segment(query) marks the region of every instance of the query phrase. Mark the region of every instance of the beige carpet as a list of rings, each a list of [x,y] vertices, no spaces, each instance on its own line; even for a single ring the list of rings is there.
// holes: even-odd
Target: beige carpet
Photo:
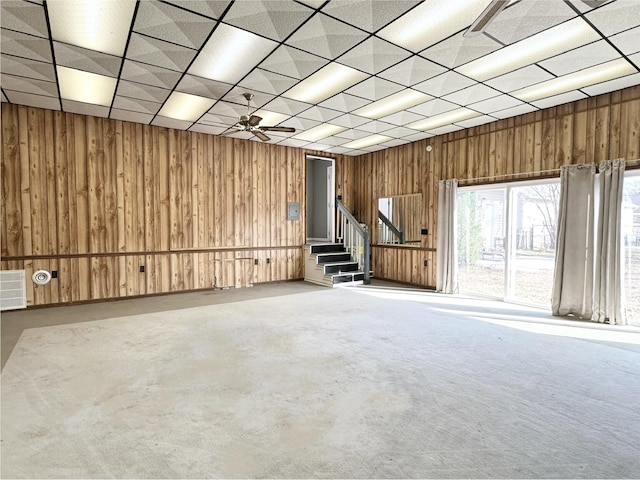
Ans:
[[[486,321],[460,316],[467,307],[434,295],[411,293],[408,301],[381,297],[375,289],[325,289],[301,294],[24,330],[2,373],[2,478],[309,478],[451,477],[462,478],[612,478],[637,477],[640,473],[640,359],[638,333],[621,332],[614,343],[523,331],[504,322],[516,311],[494,310],[489,302],[473,314]]]

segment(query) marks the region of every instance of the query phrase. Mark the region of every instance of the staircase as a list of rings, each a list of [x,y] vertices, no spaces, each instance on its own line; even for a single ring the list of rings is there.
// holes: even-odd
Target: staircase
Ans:
[[[346,251],[343,244],[331,243],[314,244],[305,244],[305,280],[314,283],[331,287],[359,285],[364,283],[365,276],[363,271],[359,270],[358,262],[351,259],[351,254]]]

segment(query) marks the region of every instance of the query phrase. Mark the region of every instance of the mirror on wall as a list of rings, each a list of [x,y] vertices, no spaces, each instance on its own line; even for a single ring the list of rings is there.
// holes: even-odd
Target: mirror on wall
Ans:
[[[408,245],[419,246],[421,239],[421,230],[420,226],[421,218],[421,194],[411,194],[382,198],[378,198],[378,217],[377,240],[377,244],[396,245]]]

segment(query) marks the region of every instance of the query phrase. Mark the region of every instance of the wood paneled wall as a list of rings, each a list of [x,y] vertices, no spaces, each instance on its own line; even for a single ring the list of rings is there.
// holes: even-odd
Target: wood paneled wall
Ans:
[[[28,275],[39,269],[56,270],[59,276],[44,287],[27,282],[28,305],[38,305],[73,302],[217,287],[243,287],[255,283],[303,278],[302,246],[305,240],[304,208],[298,221],[287,221],[287,201],[305,203],[305,153],[323,156],[320,152],[67,113],[2,103],[2,182],[1,269],[26,269]]]
[[[561,165],[596,162],[618,158],[627,158],[627,168],[640,167],[640,85],[631,88],[439,136],[346,160],[349,165],[352,182],[352,204],[357,218],[367,223],[372,232],[377,223],[377,198],[418,193],[424,195],[421,216],[422,227],[428,229],[429,234],[422,237],[420,248],[385,246],[372,247],[372,263],[375,276],[435,288],[435,263],[438,181],[443,179],[458,178],[460,186],[558,176]],[[426,151],[427,144],[433,148],[431,152]]]

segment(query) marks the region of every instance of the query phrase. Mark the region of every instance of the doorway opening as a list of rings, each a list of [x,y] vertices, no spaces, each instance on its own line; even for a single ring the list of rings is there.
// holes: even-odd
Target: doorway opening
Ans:
[[[335,160],[328,158],[307,155],[306,160],[306,238],[307,242],[334,242],[335,222]]]

